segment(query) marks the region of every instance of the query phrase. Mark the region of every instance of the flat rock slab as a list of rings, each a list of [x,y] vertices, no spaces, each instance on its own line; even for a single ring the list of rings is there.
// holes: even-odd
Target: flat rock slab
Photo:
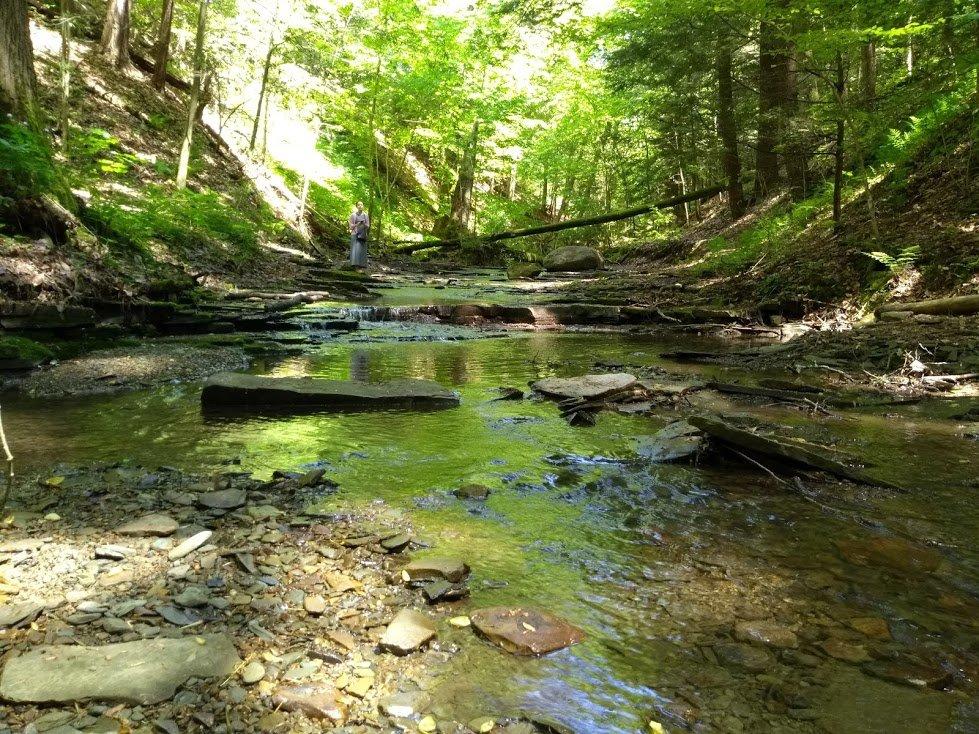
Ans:
[[[0,605],[0,628],[13,627],[31,622],[43,611],[44,605],[37,602],[22,602],[9,604]]]
[[[179,528],[176,520],[169,516],[161,514],[150,514],[129,522],[117,528],[116,532],[123,535],[140,536],[170,536]]]
[[[680,461],[696,457],[704,445],[705,438],[703,432],[685,421],[677,421],[670,424],[649,438],[641,442],[638,448],[639,455],[646,459],[656,463]]]
[[[402,609],[387,627],[380,640],[381,647],[397,655],[405,655],[421,647],[437,634],[437,629],[433,620],[423,613],[410,609]]]
[[[0,679],[0,699],[23,703],[44,703],[94,700],[123,702],[136,705],[148,705],[170,699],[180,685],[190,678],[208,678],[231,675],[240,660],[231,638],[223,633],[175,639],[145,640],[101,646],[41,646],[7,661]]]
[[[431,557],[413,560],[403,568],[403,572],[406,576],[408,581],[412,582],[439,579],[443,579],[451,583],[461,582],[470,572],[468,565],[458,558]]]
[[[585,639],[583,631],[559,618],[539,610],[505,607],[495,607],[477,610],[470,615],[473,627],[481,634],[495,644],[511,653],[523,655],[542,655],[577,643]]]
[[[638,382],[633,375],[622,373],[612,373],[608,374],[598,374],[567,378],[548,378],[531,383],[532,389],[547,396],[562,399],[574,398],[588,400],[604,398],[629,390],[637,386]]]
[[[403,379],[371,384],[349,381],[339,381],[310,377],[272,377],[225,372],[213,376],[206,381],[201,396],[202,405],[209,408],[348,410],[421,409],[433,409],[455,407],[461,402],[458,394],[433,381],[425,380]]]
[[[241,507],[246,503],[247,495],[244,490],[234,489],[223,489],[225,490],[212,491],[201,494],[197,499],[197,504],[207,508],[229,510]]]

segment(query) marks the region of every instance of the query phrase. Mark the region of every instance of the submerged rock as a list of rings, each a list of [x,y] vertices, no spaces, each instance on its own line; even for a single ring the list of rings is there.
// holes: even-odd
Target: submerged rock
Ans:
[[[544,269],[549,272],[572,272],[604,269],[604,259],[597,249],[585,246],[568,246],[559,248],[548,253],[543,262]]]
[[[453,490],[453,494],[460,499],[479,500],[485,500],[492,491],[484,485],[478,484],[467,484]]]
[[[760,643],[779,648],[797,648],[799,643],[797,635],[789,628],[770,621],[746,621],[735,624],[735,636],[739,641],[753,643]]]
[[[312,377],[273,377],[225,372],[213,376],[206,381],[201,397],[204,407],[231,407],[261,409],[299,408],[349,410],[402,408],[423,409],[455,407],[460,403],[459,395],[430,380],[404,379],[372,384],[349,381],[338,381]]]
[[[531,383],[532,389],[545,395],[561,399],[575,398],[585,400],[593,400],[607,397],[630,390],[638,384],[636,379],[633,375],[622,373],[609,373],[567,378],[548,378]]]
[[[841,540],[836,543],[845,560],[860,565],[882,566],[897,571],[914,575],[929,573],[937,569],[941,563],[942,557],[939,553],[930,549],[915,545],[901,539],[881,536],[867,539]]]
[[[41,703],[95,700],[147,705],[170,699],[180,685],[190,678],[209,678],[231,674],[240,661],[231,638],[223,633],[175,639],[144,640],[100,646],[74,646],[68,645],[40,646],[8,661],[0,678],[0,697],[10,702]]]
[[[419,648],[437,635],[437,629],[434,622],[426,615],[412,609],[402,609],[387,627],[381,638],[380,643],[382,648],[397,655],[405,655]]]
[[[578,643],[584,639],[584,632],[578,628],[559,618],[545,612],[529,609],[502,607],[495,607],[477,610],[470,615],[471,624],[482,635],[495,644],[511,653],[525,655],[542,655]]]
[[[637,451],[639,455],[653,462],[666,462],[681,461],[696,456],[704,445],[704,433],[697,428],[684,421],[675,421],[641,443]]]

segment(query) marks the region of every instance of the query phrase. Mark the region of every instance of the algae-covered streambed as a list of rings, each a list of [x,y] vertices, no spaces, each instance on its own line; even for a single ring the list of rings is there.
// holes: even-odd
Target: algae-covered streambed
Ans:
[[[465,628],[441,635],[440,644],[453,652],[434,694],[436,709],[462,722],[481,715],[520,711],[573,732],[637,732],[657,720],[669,730],[691,727],[700,731],[975,732],[979,715],[973,680],[979,668],[979,531],[974,509],[979,450],[947,421],[918,406],[878,408],[820,417],[785,408],[718,401],[717,410],[754,414],[871,460],[880,476],[911,488],[906,494],[853,486],[808,498],[744,464],[652,465],[639,458],[636,441],[663,426],[665,419],[602,412],[595,427],[576,428],[561,420],[551,401],[496,401],[498,386],[522,387],[543,376],[584,374],[610,364],[636,369],[665,366],[658,354],[676,344],[617,333],[521,333],[453,341],[463,329],[424,326],[427,341],[398,341],[418,325],[366,325],[362,331],[253,368],[258,372],[376,381],[398,377],[431,378],[462,393],[462,407],[434,412],[379,412],[218,418],[201,415],[198,384],[182,384],[126,394],[55,401],[7,401],[3,416],[23,470],[40,470],[59,462],[120,461],[201,471],[236,469],[267,476],[275,469],[322,466],[340,489],[319,501],[325,510],[385,504],[392,514],[409,514],[420,539],[439,552],[460,555],[473,567],[471,599],[458,603],[459,614],[481,606],[512,603],[546,609],[580,626],[588,634],[586,642],[539,659],[513,657],[479,641]],[[753,629],[768,624],[792,634],[774,645],[749,644]],[[486,502],[458,500],[450,490],[473,481],[493,490]],[[926,548],[941,564],[924,569],[905,562],[912,548]]]

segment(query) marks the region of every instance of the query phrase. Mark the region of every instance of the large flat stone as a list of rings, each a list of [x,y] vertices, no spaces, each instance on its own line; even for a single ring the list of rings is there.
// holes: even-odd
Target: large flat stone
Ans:
[[[144,536],[170,536],[178,529],[178,522],[171,517],[161,514],[151,514],[131,521],[117,528],[116,532],[123,535]]]
[[[459,395],[435,382],[426,380],[404,379],[372,384],[349,381],[339,381],[310,377],[272,377],[225,372],[214,375],[206,381],[201,397],[202,403],[206,408],[244,408],[269,410],[282,409],[382,410],[391,408],[426,409],[447,408],[459,405]]]
[[[381,638],[380,643],[381,647],[397,655],[405,655],[419,648],[437,635],[437,629],[434,622],[426,614],[410,609],[402,609],[395,617],[386,629]]]
[[[495,644],[511,653],[525,655],[542,655],[578,643],[584,639],[584,632],[566,621],[545,612],[532,609],[501,607],[493,607],[474,611],[470,616],[473,627],[482,635]]]
[[[548,378],[531,383],[532,389],[545,395],[561,399],[576,398],[588,400],[604,398],[629,390],[637,385],[637,380],[633,375],[622,373],[608,373],[566,378]]]
[[[139,705],[158,703],[173,697],[178,686],[190,678],[208,678],[230,675],[240,661],[231,638],[223,633],[198,637],[146,640],[100,646],[41,646],[8,660],[0,677],[0,698],[19,703],[44,703],[94,700],[122,702]]]
[[[444,579],[452,583],[460,582],[469,575],[470,570],[467,564],[460,559],[441,557],[430,557],[426,558],[413,560],[403,568],[403,572],[407,580],[412,582],[439,579]]]

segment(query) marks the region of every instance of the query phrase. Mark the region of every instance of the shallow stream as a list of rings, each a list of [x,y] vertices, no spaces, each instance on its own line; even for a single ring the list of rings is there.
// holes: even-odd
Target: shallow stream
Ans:
[[[540,659],[513,658],[459,630],[441,643],[459,648],[435,693],[441,709],[464,721],[475,716],[520,711],[573,732],[648,732],[648,722],[706,731],[979,732],[975,677],[979,672],[979,522],[976,504],[979,445],[925,407],[881,408],[822,417],[784,408],[717,401],[716,410],[749,413],[866,458],[880,476],[912,488],[904,494],[857,488],[819,494],[818,504],[743,464],[653,465],[638,458],[637,442],[663,426],[667,418],[601,413],[596,427],[575,429],[559,418],[555,404],[540,400],[494,401],[499,386],[521,386],[541,377],[595,372],[597,364],[698,373],[663,361],[658,354],[679,345],[620,333],[515,332],[501,337],[453,327],[377,323],[294,356],[257,365],[255,372],[375,381],[398,377],[430,378],[461,392],[462,407],[434,412],[381,412],[217,419],[201,415],[197,383],[119,395],[54,401],[6,401],[3,417],[24,471],[59,462],[130,461],[147,466],[171,465],[196,471],[226,469],[229,459],[264,477],[274,470],[324,466],[340,490],[321,501],[329,509],[384,502],[393,516],[409,514],[420,538],[440,554],[459,554],[473,567],[472,596],[459,610],[502,604],[537,605],[586,629],[586,642]],[[837,543],[867,543],[883,536],[939,552],[943,562],[934,572],[900,571],[891,559],[856,562]],[[796,631],[799,647],[767,650],[750,658],[734,636],[736,622],[767,620]],[[950,675],[943,692],[885,680],[867,667],[882,662]],[[471,481],[493,490],[486,503],[457,500],[450,490]],[[867,635],[867,619],[885,620],[885,631]],[[404,293],[387,295],[389,302],[411,304]]]

